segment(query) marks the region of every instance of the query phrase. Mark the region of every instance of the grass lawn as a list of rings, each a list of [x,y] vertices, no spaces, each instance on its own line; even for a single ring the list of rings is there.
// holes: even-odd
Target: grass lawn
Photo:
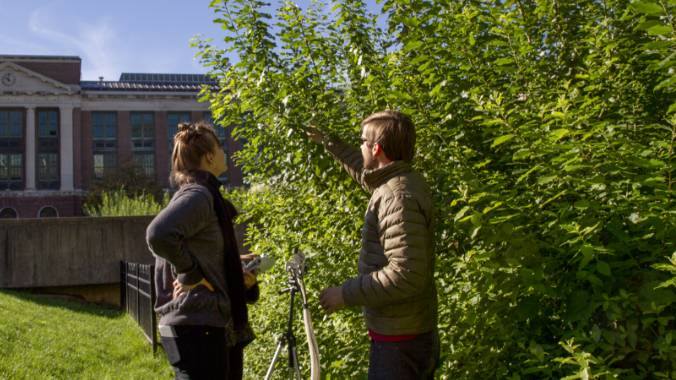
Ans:
[[[173,373],[161,349],[153,356],[151,348],[140,329],[130,317],[118,310],[87,304],[12,291],[0,290],[0,379],[173,379]]]

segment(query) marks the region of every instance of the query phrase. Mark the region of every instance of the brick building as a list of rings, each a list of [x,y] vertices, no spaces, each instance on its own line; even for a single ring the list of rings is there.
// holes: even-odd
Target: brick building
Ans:
[[[101,181],[116,171],[134,165],[161,186],[167,188],[173,135],[179,122],[186,121],[210,120],[208,104],[198,102],[196,95],[203,84],[214,85],[207,76],[196,74],[123,73],[117,81],[81,81],[81,58],[72,56],[28,56],[0,55],[0,217],[28,218],[54,216],[81,216],[82,202],[88,188],[97,181]],[[216,128],[225,150],[230,170],[222,180],[229,186],[241,186],[243,173],[231,162],[231,153],[238,149],[237,143],[230,136],[228,128]]]

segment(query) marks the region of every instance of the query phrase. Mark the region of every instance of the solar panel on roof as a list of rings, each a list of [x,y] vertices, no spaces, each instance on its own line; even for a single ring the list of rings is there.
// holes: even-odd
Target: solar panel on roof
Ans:
[[[82,81],[81,86],[86,89],[99,90],[118,90],[122,89],[127,90],[164,91],[199,91],[203,84],[212,85],[216,85],[217,81],[205,74],[188,74],[166,73],[121,73],[119,81]]]

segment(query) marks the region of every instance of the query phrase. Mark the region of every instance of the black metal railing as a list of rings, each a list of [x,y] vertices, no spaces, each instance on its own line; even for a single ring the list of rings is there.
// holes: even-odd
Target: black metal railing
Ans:
[[[121,294],[121,308],[131,315],[142,329],[144,334],[151,344],[153,352],[155,352],[158,344],[157,333],[157,321],[154,309],[155,298],[154,279],[154,266],[152,265],[134,263],[121,261],[120,265],[121,283],[120,296]]]

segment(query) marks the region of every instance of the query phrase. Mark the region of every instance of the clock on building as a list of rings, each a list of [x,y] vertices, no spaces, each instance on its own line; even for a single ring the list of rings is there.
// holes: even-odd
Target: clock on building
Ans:
[[[4,72],[6,73],[2,73],[0,77],[0,81],[3,85],[7,86],[11,86],[16,82],[16,78],[14,74],[10,72]]]

